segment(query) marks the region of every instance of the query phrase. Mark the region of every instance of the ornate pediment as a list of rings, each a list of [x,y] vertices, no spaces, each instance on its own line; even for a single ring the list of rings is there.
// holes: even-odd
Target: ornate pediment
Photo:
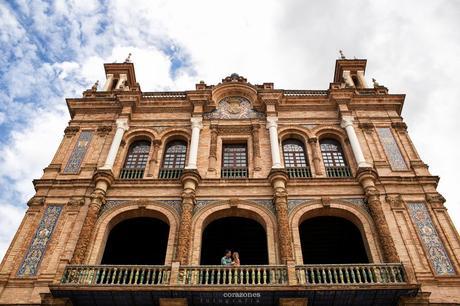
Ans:
[[[253,109],[249,100],[243,97],[235,96],[231,96],[223,99],[219,102],[217,108],[209,113],[205,113],[204,116],[205,119],[238,119],[259,118],[263,118],[264,114]]]

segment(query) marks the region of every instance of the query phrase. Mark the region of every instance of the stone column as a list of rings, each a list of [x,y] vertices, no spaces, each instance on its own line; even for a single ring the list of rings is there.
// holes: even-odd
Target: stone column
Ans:
[[[278,245],[279,243],[281,261],[284,265],[288,261],[293,259],[292,243],[292,239],[290,233],[288,214],[287,195],[286,186],[288,179],[288,175],[284,169],[272,169],[272,170],[269,176],[269,179],[274,191],[274,197],[273,199],[275,207],[277,217],[278,235]]]
[[[178,238],[178,245],[176,255],[176,261],[180,262],[182,266],[183,265],[187,265],[189,262],[189,255],[191,235],[191,224],[193,215],[193,211],[195,203],[195,197],[196,189],[200,180],[201,179],[197,170],[193,169],[185,169],[182,175],[181,180],[183,186],[182,197],[182,207]]]
[[[351,116],[343,116],[342,119],[341,127],[345,129],[351,145],[354,156],[358,165],[358,168],[367,168],[371,166],[369,163],[367,163],[364,157],[360,144],[353,126],[353,117]]]
[[[127,75],[125,74],[120,74],[119,77],[118,81],[115,87],[116,90],[127,90],[130,88],[125,88],[125,83],[127,80]]]
[[[101,207],[105,204],[106,198],[106,191],[112,183],[114,179],[112,172],[109,170],[98,170],[93,176],[96,186],[91,196],[91,200],[75,249],[71,262],[74,264],[81,264],[85,261],[91,236]]]
[[[345,83],[346,87],[355,87],[355,85],[351,77],[350,71],[346,70],[344,70],[342,75]]]
[[[106,81],[103,87],[102,91],[110,91],[112,87],[113,79],[114,78],[113,74],[107,74],[106,77]]]
[[[364,71],[360,70],[358,71],[357,72],[357,77],[360,83],[359,85],[363,88],[368,88],[364,75]]]
[[[159,140],[153,140],[152,143],[151,155],[150,157],[148,170],[147,175],[148,177],[152,177],[154,173],[154,167],[158,162],[158,154],[161,143],[161,141]]]
[[[185,169],[197,169],[197,164],[198,148],[199,144],[200,132],[203,126],[202,125],[202,118],[200,117],[191,117],[192,134],[190,148],[189,158],[188,163]]]
[[[110,148],[104,165],[100,168],[103,170],[112,170],[115,160],[117,154],[124,134],[126,130],[128,130],[129,126],[128,125],[128,119],[126,118],[120,118],[116,120],[116,122],[117,128]]]
[[[309,142],[311,146],[313,165],[314,165],[315,173],[318,177],[319,176],[323,175],[322,169],[321,156],[321,151],[319,145],[318,139],[316,137],[308,139],[308,144]]]
[[[360,168],[357,177],[365,192],[367,199],[367,204],[371,215],[374,221],[376,227],[377,233],[383,252],[384,260],[387,262],[396,263],[400,261],[388,224],[385,217],[380,199],[380,194],[375,185],[375,181],[377,177],[377,173],[371,168]]]
[[[252,127],[252,133],[253,153],[253,157],[254,169],[255,171],[259,171],[261,169],[260,164],[260,147],[259,134],[260,124],[253,124]]]
[[[214,171],[216,170],[217,154],[217,146],[218,130],[217,126],[213,125],[211,125],[210,130],[211,135],[210,144],[209,158],[208,160],[209,164],[208,167],[208,171]]]
[[[279,146],[279,142],[277,129],[278,123],[277,125],[278,118],[276,117],[267,117],[267,124],[266,126],[268,130],[269,128],[270,142],[271,148],[272,164],[272,168],[283,168],[281,164],[280,150]]]

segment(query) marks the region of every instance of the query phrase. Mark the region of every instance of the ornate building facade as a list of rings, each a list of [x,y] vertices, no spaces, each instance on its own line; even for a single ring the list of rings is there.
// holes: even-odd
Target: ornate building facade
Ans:
[[[71,119],[56,154],[40,179],[34,180],[36,194],[28,203],[29,207],[0,267],[0,304],[71,305],[450,305],[460,302],[460,240],[444,205],[445,200],[436,190],[439,177],[430,174],[427,165],[420,159],[401,116],[405,95],[387,93],[387,88],[376,83],[369,89],[364,78],[366,60],[337,59],[333,81],[327,90],[280,90],[271,83],[254,85],[235,73],[216,85],[197,84],[195,90],[179,92],[142,92],[135,76],[134,66],[131,62],[105,64],[106,82],[100,91],[96,85],[80,98],[66,99]],[[240,254],[241,265],[221,266],[220,262],[226,248]]]

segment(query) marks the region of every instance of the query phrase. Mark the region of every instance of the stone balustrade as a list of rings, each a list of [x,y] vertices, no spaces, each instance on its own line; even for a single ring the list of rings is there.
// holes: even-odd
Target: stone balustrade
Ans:
[[[230,267],[224,266],[184,266],[179,269],[179,285],[186,285],[225,286],[257,286],[280,285],[287,285],[287,266],[264,265],[254,266],[247,265],[247,266]]]
[[[60,284],[67,286],[220,286],[225,287],[252,286],[256,287],[275,286],[355,286],[390,285],[407,284],[403,265],[399,263],[393,264],[365,264],[303,265],[294,266],[278,265],[246,265],[237,267],[214,265],[189,266],[117,265],[68,265],[65,269]],[[294,279],[289,279],[287,275],[295,275]]]
[[[403,266],[400,264],[367,264],[363,265],[355,264],[342,264],[340,265],[306,265],[296,266],[296,270],[297,282],[302,285],[361,285],[400,284],[405,283],[405,278]]]

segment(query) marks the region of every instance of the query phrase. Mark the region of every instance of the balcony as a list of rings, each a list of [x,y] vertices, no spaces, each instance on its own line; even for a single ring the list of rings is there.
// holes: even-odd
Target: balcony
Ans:
[[[419,285],[407,282],[403,264],[351,264],[329,265],[266,265],[233,267],[219,266],[182,266],[175,262],[170,266],[112,265],[70,265],[66,267],[60,282],[50,286],[52,296],[59,298],[69,298],[74,305],[112,304],[123,305],[128,301],[132,305],[157,305],[160,299],[183,298],[187,300],[189,305],[228,305],[241,304],[241,299],[231,293],[243,292],[248,296],[253,296],[244,300],[244,305],[276,305],[280,297],[307,298],[310,305],[374,305],[377,300],[379,305],[396,305],[401,296],[415,296],[419,289]]]
[[[310,167],[287,167],[286,170],[290,178],[294,179],[299,178],[308,178],[312,177]]]
[[[221,172],[221,178],[226,179],[234,179],[247,178],[248,176],[248,168],[246,167],[222,167]]]
[[[133,179],[142,179],[144,175],[144,168],[125,168],[121,170],[120,175],[120,179],[128,180]]]
[[[350,168],[346,166],[341,166],[343,167],[325,167],[326,171],[327,177],[344,178],[352,177],[352,174]]]
[[[183,172],[183,168],[161,168],[159,172],[159,179],[162,179],[175,180],[180,178]]]

